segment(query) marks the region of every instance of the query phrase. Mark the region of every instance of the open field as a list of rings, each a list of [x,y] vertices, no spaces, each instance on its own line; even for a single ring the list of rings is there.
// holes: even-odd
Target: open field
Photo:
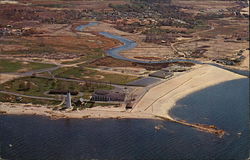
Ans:
[[[19,96],[11,95],[0,93],[0,102],[5,102],[16,103],[27,104],[31,104],[31,102],[34,106],[35,104],[46,105],[57,105],[61,103],[61,101],[59,100],[48,100],[36,99],[24,97],[20,98]]]
[[[19,77],[18,75],[13,75],[2,73],[0,73],[0,84],[1,84],[8,81],[12,80]]]
[[[248,42],[226,41],[225,40],[223,37],[219,37],[219,36],[213,39],[200,40],[183,43],[176,45],[176,47],[179,51],[184,52],[189,56],[191,57],[198,58],[205,58],[209,60],[209,59],[224,58],[228,57],[232,58],[236,56],[238,51],[242,49],[246,49],[248,46]]]
[[[218,13],[219,10],[225,11],[227,12],[228,10],[226,9],[230,8],[235,7],[238,5],[233,1],[228,1],[214,0],[210,1],[196,0],[173,0],[173,4],[178,6],[187,7],[187,9],[184,9],[182,10],[188,13],[196,14],[201,13],[201,14],[214,13]],[[189,7],[191,8],[188,8]]]
[[[103,72],[94,69],[82,67],[64,67],[66,68],[61,68],[52,72],[52,74],[56,77],[69,78],[85,80],[91,81],[102,82],[110,83],[115,84],[126,84],[139,78],[140,77],[126,75],[120,74],[114,74],[102,71]]]
[[[58,63],[70,61],[80,61],[82,62],[87,61],[94,60],[101,57],[105,55],[104,50],[119,45],[118,41],[111,40],[102,36],[92,34],[90,35],[80,35],[82,36],[75,35],[71,35],[65,36],[64,33],[68,31],[62,28],[60,33],[55,36],[53,31],[50,35],[50,31],[48,31],[44,34],[40,34],[36,36],[29,37],[15,38],[16,39],[8,37],[4,40],[0,42],[0,51],[2,57],[9,57],[20,58],[33,59],[43,61],[53,61]],[[48,27],[43,25],[40,29],[43,27]],[[53,28],[53,24],[51,29]]]
[[[13,72],[18,72],[18,73],[31,71],[32,70],[36,70],[48,68],[55,67],[55,65],[51,64],[38,63],[32,62],[26,62],[13,60],[7,59],[0,59],[1,63],[0,64],[0,73]]]
[[[27,3],[32,6],[44,7],[50,9],[70,9],[74,8],[75,10],[80,9],[91,9],[98,10],[109,9],[109,5],[110,3],[115,4],[124,4],[128,3],[127,1],[119,0],[105,0],[101,1],[97,0],[90,0],[92,1],[86,0],[81,1],[79,0],[52,0],[54,1],[49,0],[45,0],[41,1],[33,0],[31,2],[26,0],[18,0],[22,3]],[[97,4],[99,5],[96,5]]]

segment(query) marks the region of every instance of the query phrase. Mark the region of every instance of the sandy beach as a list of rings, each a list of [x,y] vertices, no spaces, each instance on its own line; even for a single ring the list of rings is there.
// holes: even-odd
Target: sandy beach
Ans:
[[[151,114],[145,113],[133,113],[122,111],[121,110],[114,107],[100,109],[100,107],[96,107],[88,109],[72,111],[73,110],[63,111],[53,110],[52,107],[54,106],[45,106],[30,104],[24,104],[6,103],[0,102],[0,114],[21,115],[38,115],[51,117],[52,119],[69,118],[112,118],[121,119],[125,118],[144,119],[160,119]]]
[[[149,90],[145,95],[138,103],[132,112],[137,112],[150,113],[154,115],[165,117],[170,119],[174,119],[169,115],[169,111],[174,107],[176,102],[190,94],[208,87],[224,82],[232,80],[240,79],[246,77],[209,65],[196,66],[198,68],[193,70],[188,73],[181,75],[157,86]]]

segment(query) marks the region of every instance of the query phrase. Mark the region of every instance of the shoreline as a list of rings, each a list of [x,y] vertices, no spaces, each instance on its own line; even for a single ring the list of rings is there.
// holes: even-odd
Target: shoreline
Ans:
[[[70,118],[85,119],[89,118],[104,119],[140,119],[163,120],[175,123],[194,128],[201,131],[211,133],[221,137],[227,134],[226,131],[219,129],[213,125],[196,124],[187,122],[183,120],[177,120],[168,113],[174,108],[177,101],[195,92],[227,81],[245,78],[245,77],[217,67],[209,65],[198,65],[189,72],[179,75],[169,80],[149,89],[147,93],[140,100],[135,106],[132,110],[125,110],[125,108],[119,107],[99,107],[89,108],[82,110],[74,110],[76,111],[67,110],[63,111],[53,110],[53,106],[47,106],[28,104],[0,102],[0,114],[13,115],[37,115],[50,117],[52,119]]]
[[[137,103],[132,112],[143,112],[150,113],[154,115],[167,118],[171,120],[176,121],[175,117],[172,117],[169,112],[173,109],[176,104],[176,102],[189,95],[196,92],[212,86],[217,85],[224,82],[238,79],[247,78],[247,77],[213,66],[209,65],[201,65],[203,66],[198,66],[193,70],[189,72],[169,80],[161,84],[150,89],[138,103]]]
[[[122,111],[115,111],[109,110],[111,111],[105,110],[100,110],[96,109],[99,107],[95,107],[90,109],[89,108],[82,110],[77,110],[73,111],[69,110],[62,111],[54,110],[51,108],[54,106],[48,106],[29,104],[14,103],[6,102],[0,102],[0,116],[1,114],[8,115],[36,115],[49,117],[52,119],[70,118],[81,119],[91,118],[104,119],[156,119],[160,119],[151,114],[143,113],[133,113]]]
[[[96,110],[98,111],[93,110],[73,111],[54,111],[47,107],[39,105],[25,104],[8,103],[0,102],[0,117],[1,115],[30,116],[41,116],[49,118],[50,120],[67,119],[81,119],[79,120],[88,119],[115,119],[119,120],[124,119],[134,119],[155,120],[166,121],[193,128],[199,131],[208,133],[213,134],[221,138],[226,134],[228,134],[227,132],[221,129],[220,129],[213,125],[207,125],[196,123],[190,123],[183,121],[174,120],[174,119],[163,116],[153,115],[154,114],[139,113],[133,114],[135,113],[127,112],[104,111]],[[155,126],[155,130],[160,130],[159,126]],[[19,107],[16,106],[18,105]]]

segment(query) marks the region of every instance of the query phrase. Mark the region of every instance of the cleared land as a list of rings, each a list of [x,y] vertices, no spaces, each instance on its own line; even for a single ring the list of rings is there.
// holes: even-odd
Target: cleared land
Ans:
[[[0,73],[16,72],[18,73],[27,72],[29,71],[42,69],[54,67],[56,66],[52,64],[37,63],[33,62],[29,62],[19,61],[7,59],[0,59]]]
[[[140,77],[120,74],[114,74],[103,71],[99,71],[94,69],[82,67],[63,67],[65,68],[61,68],[52,72],[53,75],[57,77],[68,78],[78,79],[91,81],[102,82],[110,83],[115,84],[126,84],[139,78]]]
[[[20,76],[16,75],[13,75],[1,73],[0,76],[0,84],[14,79]]]

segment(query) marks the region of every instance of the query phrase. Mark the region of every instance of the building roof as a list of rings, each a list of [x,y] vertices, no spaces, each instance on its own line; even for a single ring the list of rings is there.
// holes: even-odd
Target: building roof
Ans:
[[[165,79],[170,77],[173,76],[173,73],[163,70],[162,70],[149,74],[149,76],[161,78],[164,78]]]
[[[92,100],[99,100],[106,101],[104,100],[111,101],[124,101],[125,97],[125,93],[124,92],[112,91],[102,90],[99,90],[95,91],[92,95]]]

